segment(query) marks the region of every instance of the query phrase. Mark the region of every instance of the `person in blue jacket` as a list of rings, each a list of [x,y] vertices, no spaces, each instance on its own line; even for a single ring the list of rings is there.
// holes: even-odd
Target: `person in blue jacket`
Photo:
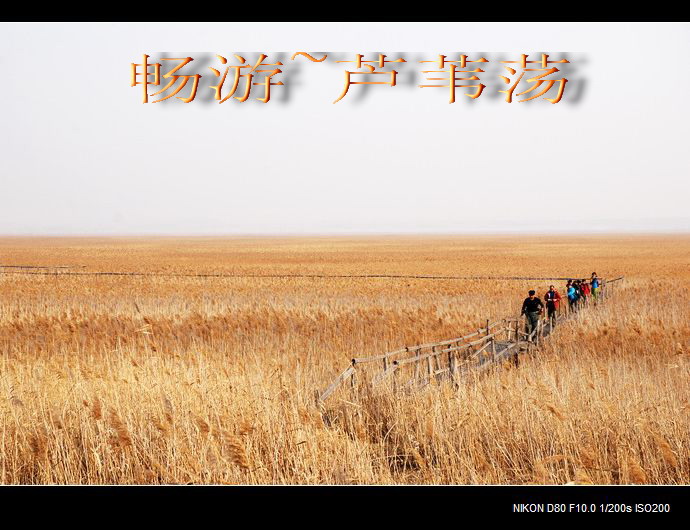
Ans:
[[[598,298],[601,284],[596,272],[593,272],[591,278],[591,289],[592,299],[596,302]]]
[[[576,311],[576,304],[578,296],[576,287],[573,281],[569,280],[566,287],[567,291],[566,292],[571,310]]]

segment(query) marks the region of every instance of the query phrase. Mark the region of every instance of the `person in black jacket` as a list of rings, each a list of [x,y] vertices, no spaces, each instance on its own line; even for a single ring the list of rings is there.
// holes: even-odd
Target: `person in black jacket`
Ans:
[[[528,297],[523,302],[521,315],[525,315],[526,319],[525,323],[526,325],[526,332],[529,336],[537,326],[540,315],[543,311],[544,307],[543,303],[540,298],[536,297],[534,289],[528,292]]]
[[[557,315],[560,307],[561,297],[560,293],[556,290],[554,285],[550,285],[549,289],[546,293],[544,298],[546,305],[548,319],[552,327],[556,325]]]

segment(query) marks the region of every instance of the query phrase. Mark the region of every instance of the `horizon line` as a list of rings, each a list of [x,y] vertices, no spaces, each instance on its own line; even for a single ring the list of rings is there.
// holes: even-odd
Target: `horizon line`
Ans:
[[[92,232],[76,233],[48,233],[0,234],[0,239],[21,238],[139,238],[147,237],[160,238],[266,238],[327,237],[432,237],[501,236],[646,236],[690,236],[690,229],[658,230],[585,230],[579,231],[571,230],[538,231],[534,230],[446,232],[336,232],[259,232],[255,233],[249,232],[226,233],[182,232],[175,233],[167,232],[139,232],[105,233]]]

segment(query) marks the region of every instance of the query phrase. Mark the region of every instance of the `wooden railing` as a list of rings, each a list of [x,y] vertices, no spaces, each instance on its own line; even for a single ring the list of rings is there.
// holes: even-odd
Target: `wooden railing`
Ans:
[[[571,308],[566,295],[562,298],[554,323],[548,322],[545,312],[530,333],[520,329],[521,317],[511,317],[492,322],[487,321],[485,326],[470,334],[443,341],[406,347],[378,355],[353,358],[349,366],[322,392],[315,392],[317,404],[321,404],[344,385],[355,388],[360,377],[365,375],[372,385],[390,384],[394,391],[416,385],[424,385],[434,380],[450,380],[457,383],[462,374],[484,370],[499,362],[510,361],[518,365],[520,352],[531,353],[533,348],[538,348],[543,340],[549,335],[557,323],[571,318],[587,307]],[[623,280],[623,276],[602,282],[596,303],[603,303],[613,294],[616,283]],[[590,295],[588,304],[594,303]]]

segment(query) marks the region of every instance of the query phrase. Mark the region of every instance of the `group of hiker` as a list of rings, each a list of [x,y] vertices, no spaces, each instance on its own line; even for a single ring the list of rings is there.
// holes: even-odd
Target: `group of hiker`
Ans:
[[[562,299],[561,295],[553,284],[544,295],[544,302],[537,296],[535,290],[530,290],[522,306],[521,315],[525,315],[526,332],[529,336],[537,326],[539,320],[545,309],[550,323],[554,327]],[[596,272],[593,272],[590,279],[568,279],[565,290],[569,306],[571,311],[577,311],[582,307],[592,303],[596,303],[599,297],[602,283]]]

